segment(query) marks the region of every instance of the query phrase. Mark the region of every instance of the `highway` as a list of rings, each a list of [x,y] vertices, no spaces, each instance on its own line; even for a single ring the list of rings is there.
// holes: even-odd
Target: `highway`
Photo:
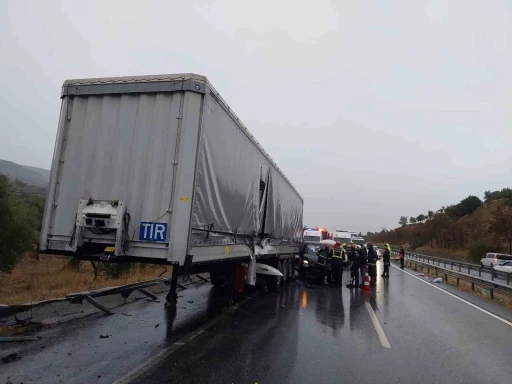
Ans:
[[[41,383],[206,383],[421,383],[512,383],[512,311],[444,285],[442,290],[426,282],[409,270],[402,271],[393,266],[389,280],[379,280],[371,296],[363,295],[359,289],[338,289],[321,285],[309,286],[294,281],[278,293],[258,292],[245,299],[234,314],[221,314],[219,308],[227,298],[207,284],[184,290],[176,313],[163,309],[163,304],[141,301],[116,310],[116,315],[91,317],[46,332],[44,341],[27,346],[22,360],[0,366],[0,380],[9,376]],[[109,339],[98,339],[101,333],[113,334]]]
[[[432,259],[427,256],[419,255],[412,252],[406,252],[406,258],[412,261],[419,261],[438,267],[464,274],[470,276],[486,279],[490,281],[493,281],[508,285],[512,288],[512,279],[509,275],[507,280],[507,274],[503,272],[499,272],[493,271],[493,269],[488,267],[482,268],[478,265],[466,263],[458,263],[460,262],[444,259],[440,259],[436,258]]]

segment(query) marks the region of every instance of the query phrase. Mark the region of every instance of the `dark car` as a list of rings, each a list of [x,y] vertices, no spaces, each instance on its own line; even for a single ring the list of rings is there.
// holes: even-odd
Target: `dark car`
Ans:
[[[307,242],[303,245],[299,263],[299,275],[301,278],[305,278],[317,280],[323,280],[328,268],[328,257],[327,259],[328,249],[325,245],[318,242]]]

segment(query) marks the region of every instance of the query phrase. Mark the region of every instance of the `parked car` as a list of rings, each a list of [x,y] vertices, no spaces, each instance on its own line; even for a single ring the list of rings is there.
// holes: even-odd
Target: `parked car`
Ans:
[[[494,266],[494,271],[498,271],[503,272],[512,273],[512,261],[505,261],[498,265]]]
[[[481,266],[484,267],[488,267],[492,268],[505,261],[512,261],[512,255],[496,253],[487,253],[481,260]]]

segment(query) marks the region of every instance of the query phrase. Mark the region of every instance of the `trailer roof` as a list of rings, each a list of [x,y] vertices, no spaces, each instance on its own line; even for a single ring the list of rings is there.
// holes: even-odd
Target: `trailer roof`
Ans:
[[[147,75],[135,76],[114,77],[79,79],[71,79],[64,81],[62,88],[61,98],[68,96],[82,96],[106,94],[135,93],[171,92],[182,91],[188,91],[205,94],[210,93],[214,95],[225,109],[228,114],[234,119],[242,130],[290,185],[300,198],[304,200],[292,183],[272,159],[229,106],[215,89],[205,76],[192,73],[176,74]]]

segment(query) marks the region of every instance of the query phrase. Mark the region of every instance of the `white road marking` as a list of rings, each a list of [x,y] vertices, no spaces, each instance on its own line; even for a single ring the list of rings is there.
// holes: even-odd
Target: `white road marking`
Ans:
[[[391,346],[384,332],[370,303],[365,301],[365,305],[367,309],[375,329],[376,329],[377,334],[380,342],[383,348],[391,348]]]
[[[143,375],[163,361],[179,349],[198,336],[225,317],[226,315],[222,314],[209,321],[201,327],[191,332],[186,336],[181,339],[140,365],[135,368],[120,378],[113,382],[113,384],[128,384]],[[247,298],[237,305],[241,306],[247,302],[250,298]]]
[[[420,278],[412,274],[393,265],[394,268],[399,270],[417,279],[422,282],[427,284],[432,287],[462,302],[463,302],[476,309],[510,326],[512,326],[512,322],[509,321],[472,303],[462,298],[432,284],[431,283]]]

